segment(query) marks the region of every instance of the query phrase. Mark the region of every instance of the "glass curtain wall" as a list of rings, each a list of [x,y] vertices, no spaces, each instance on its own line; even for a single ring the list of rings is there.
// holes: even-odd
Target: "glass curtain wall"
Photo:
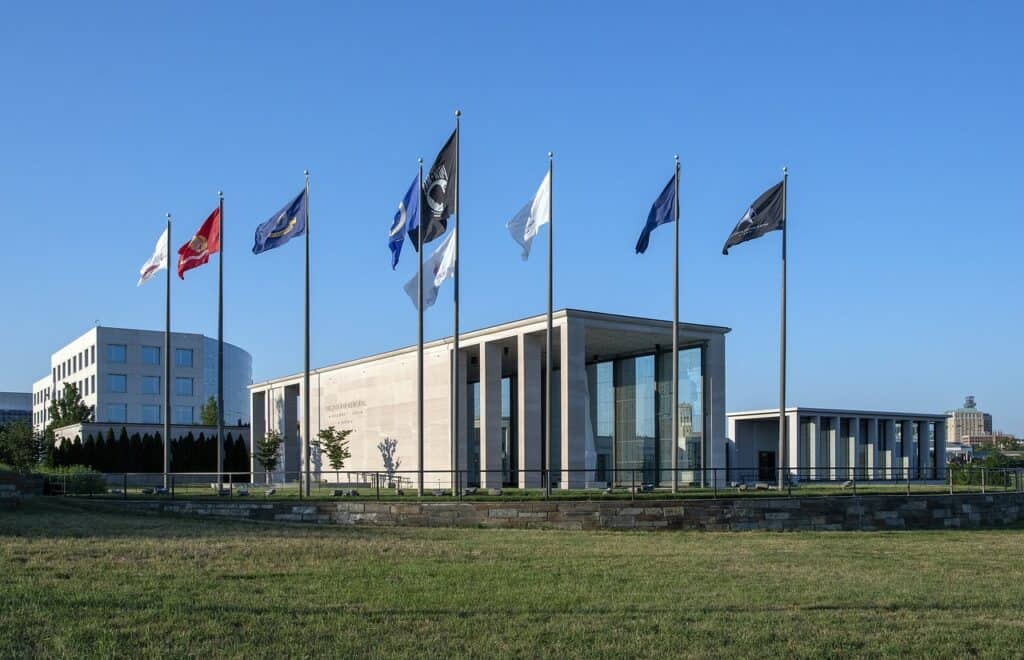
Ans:
[[[594,481],[629,485],[633,482],[666,486],[672,483],[672,451],[671,350],[657,354],[630,357],[593,363],[587,366],[590,416],[594,431],[596,455]],[[700,483],[704,456],[704,382],[702,350],[699,346],[679,350],[679,429],[678,463],[680,484]]]

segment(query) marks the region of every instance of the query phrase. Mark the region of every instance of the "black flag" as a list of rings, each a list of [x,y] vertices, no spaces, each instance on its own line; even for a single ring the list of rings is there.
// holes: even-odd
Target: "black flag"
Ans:
[[[448,219],[455,206],[457,178],[456,171],[458,166],[456,150],[456,134],[454,131],[440,151],[423,181],[421,212],[420,217],[425,223],[423,227],[423,244],[431,242],[445,233]],[[410,223],[407,233],[415,249],[419,250],[417,224]]]
[[[735,227],[727,239],[723,248],[723,254],[727,255],[729,248],[739,244],[759,237],[770,231],[783,229],[785,217],[784,182],[779,182],[759,196],[753,203]]]

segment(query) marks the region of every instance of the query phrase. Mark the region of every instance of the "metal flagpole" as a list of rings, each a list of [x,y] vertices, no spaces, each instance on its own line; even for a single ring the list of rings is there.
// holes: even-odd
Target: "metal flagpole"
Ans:
[[[304,470],[305,474],[304,484],[305,496],[311,495],[310,472],[310,402],[311,398],[310,383],[310,238],[309,215],[309,171],[305,170],[305,299],[305,337],[304,360],[304,376],[302,393],[303,405],[303,421],[302,425],[303,433]]]
[[[552,398],[553,313],[553,152],[548,152],[549,164],[548,180],[549,184],[549,223],[548,272],[548,303],[547,308],[546,333],[545,386],[546,390],[545,417],[544,467],[546,475],[545,482],[545,494],[550,497],[552,488],[551,481]]]
[[[417,220],[418,272],[417,278],[418,288],[417,300],[418,318],[417,382],[417,448],[418,463],[421,474],[417,491],[419,496],[423,496],[423,487],[422,472],[424,449],[424,327],[423,294],[423,214],[424,204],[422,184],[423,160],[418,158],[418,181]]]
[[[460,138],[460,126],[461,110],[456,110],[455,114],[456,122],[456,143],[455,202],[454,245],[455,255],[453,297],[453,311],[454,319],[452,365],[451,392],[451,407],[452,411],[451,426],[452,455],[454,467],[457,473],[459,464],[459,387],[459,273],[460,269],[459,242],[460,237],[458,232],[460,215],[460,175],[461,169]],[[422,490],[423,473],[421,465],[420,481]]]
[[[784,486],[784,474],[788,467],[786,458],[787,440],[787,426],[785,416],[786,388],[786,354],[787,340],[786,335],[787,305],[786,293],[787,277],[786,268],[788,223],[787,202],[788,168],[784,166],[783,193],[783,219],[781,253],[781,293],[780,338],[779,423],[779,447],[778,452],[780,463],[780,467],[778,479],[778,487],[781,492]]]
[[[171,319],[171,271],[170,266],[171,214],[166,213],[166,255],[165,324],[164,347],[164,420],[163,428],[164,432],[163,461],[163,487],[167,490],[170,486],[170,414],[171,360],[171,341],[170,337]]]
[[[672,470],[672,493],[678,493],[678,461],[679,449],[678,366],[679,350],[678,341],[679,303],[679,184],[680,163],[678,153],[675,158],[674,183],[675,190],[674,209],[674,281],[672,337],[672,383],[671,392],[672,456],[671,460]]]
[[[218,325],[217,376],[217,462],[218,484],[223,483],[224,456],[224,408],[223,385],[224,376],[223,371],[223,275],[224,233],[223,192],[218,190],[219,208],[218,218],[219,230],[218,288]]]

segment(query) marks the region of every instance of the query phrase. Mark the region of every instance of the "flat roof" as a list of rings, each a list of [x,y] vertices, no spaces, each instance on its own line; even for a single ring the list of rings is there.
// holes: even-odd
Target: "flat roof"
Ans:
[[[615,323],[662,331],[671,331],[672,321],[568,308],[553,311],[553,320],[560,320],[569,316],[607,323]],[[543,313],[473,330],[458,333],[460,342],[466,340],[471,341],[488,334],[505,332],[521,327],[545,322],[547,314]],[[411,352],[417,350],[417,345],[413,344],[392,350],[310,369],[311,376],[317,374],[341,368],[354,366]],[[680,321],[679,326],[680,331],[701,332],[715,334],[726,334],[732,331],[730,327],[702,324],[688,323]],[[301,377],[305,373],[301,371],[249,384],[249,389],[255,389]],[[452,336],[448,335],[442,338],[424,342],[424,350],[452,343]]]
[[[945,420],[947,415],[940,413],[928,413],[896,411],[885,411],[858,409],[846,409],[796,406],[785,408],[787,414],[792,413],[811,416],[836,417],[868,417],[891,418],[907,418]],[[778,418],[779,408],[757,410],[726,412],[727,418],[744,419],[759,419]]]

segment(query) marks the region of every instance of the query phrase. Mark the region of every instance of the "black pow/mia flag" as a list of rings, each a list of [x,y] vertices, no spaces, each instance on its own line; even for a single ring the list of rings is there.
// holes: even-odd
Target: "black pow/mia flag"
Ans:
[[[419,217],[423,219],[423,243],[427,244],[444,234],[447,227],[447,220],[454,210],[456,197],[458,157],[456,146],[457,133],[453,132],[438,154],[423,181],[422,194]],[[408,235],[415,249],[419,250],[418,239],[418,221],[408,227]]]
[[[782,229],[785,221],[785,203],[784,182],[779,182],[759,196],[751,205],[728,237],[723,248],[723,254],[727,255],[729,248],[739,244],[759,237],[770,231]]]

